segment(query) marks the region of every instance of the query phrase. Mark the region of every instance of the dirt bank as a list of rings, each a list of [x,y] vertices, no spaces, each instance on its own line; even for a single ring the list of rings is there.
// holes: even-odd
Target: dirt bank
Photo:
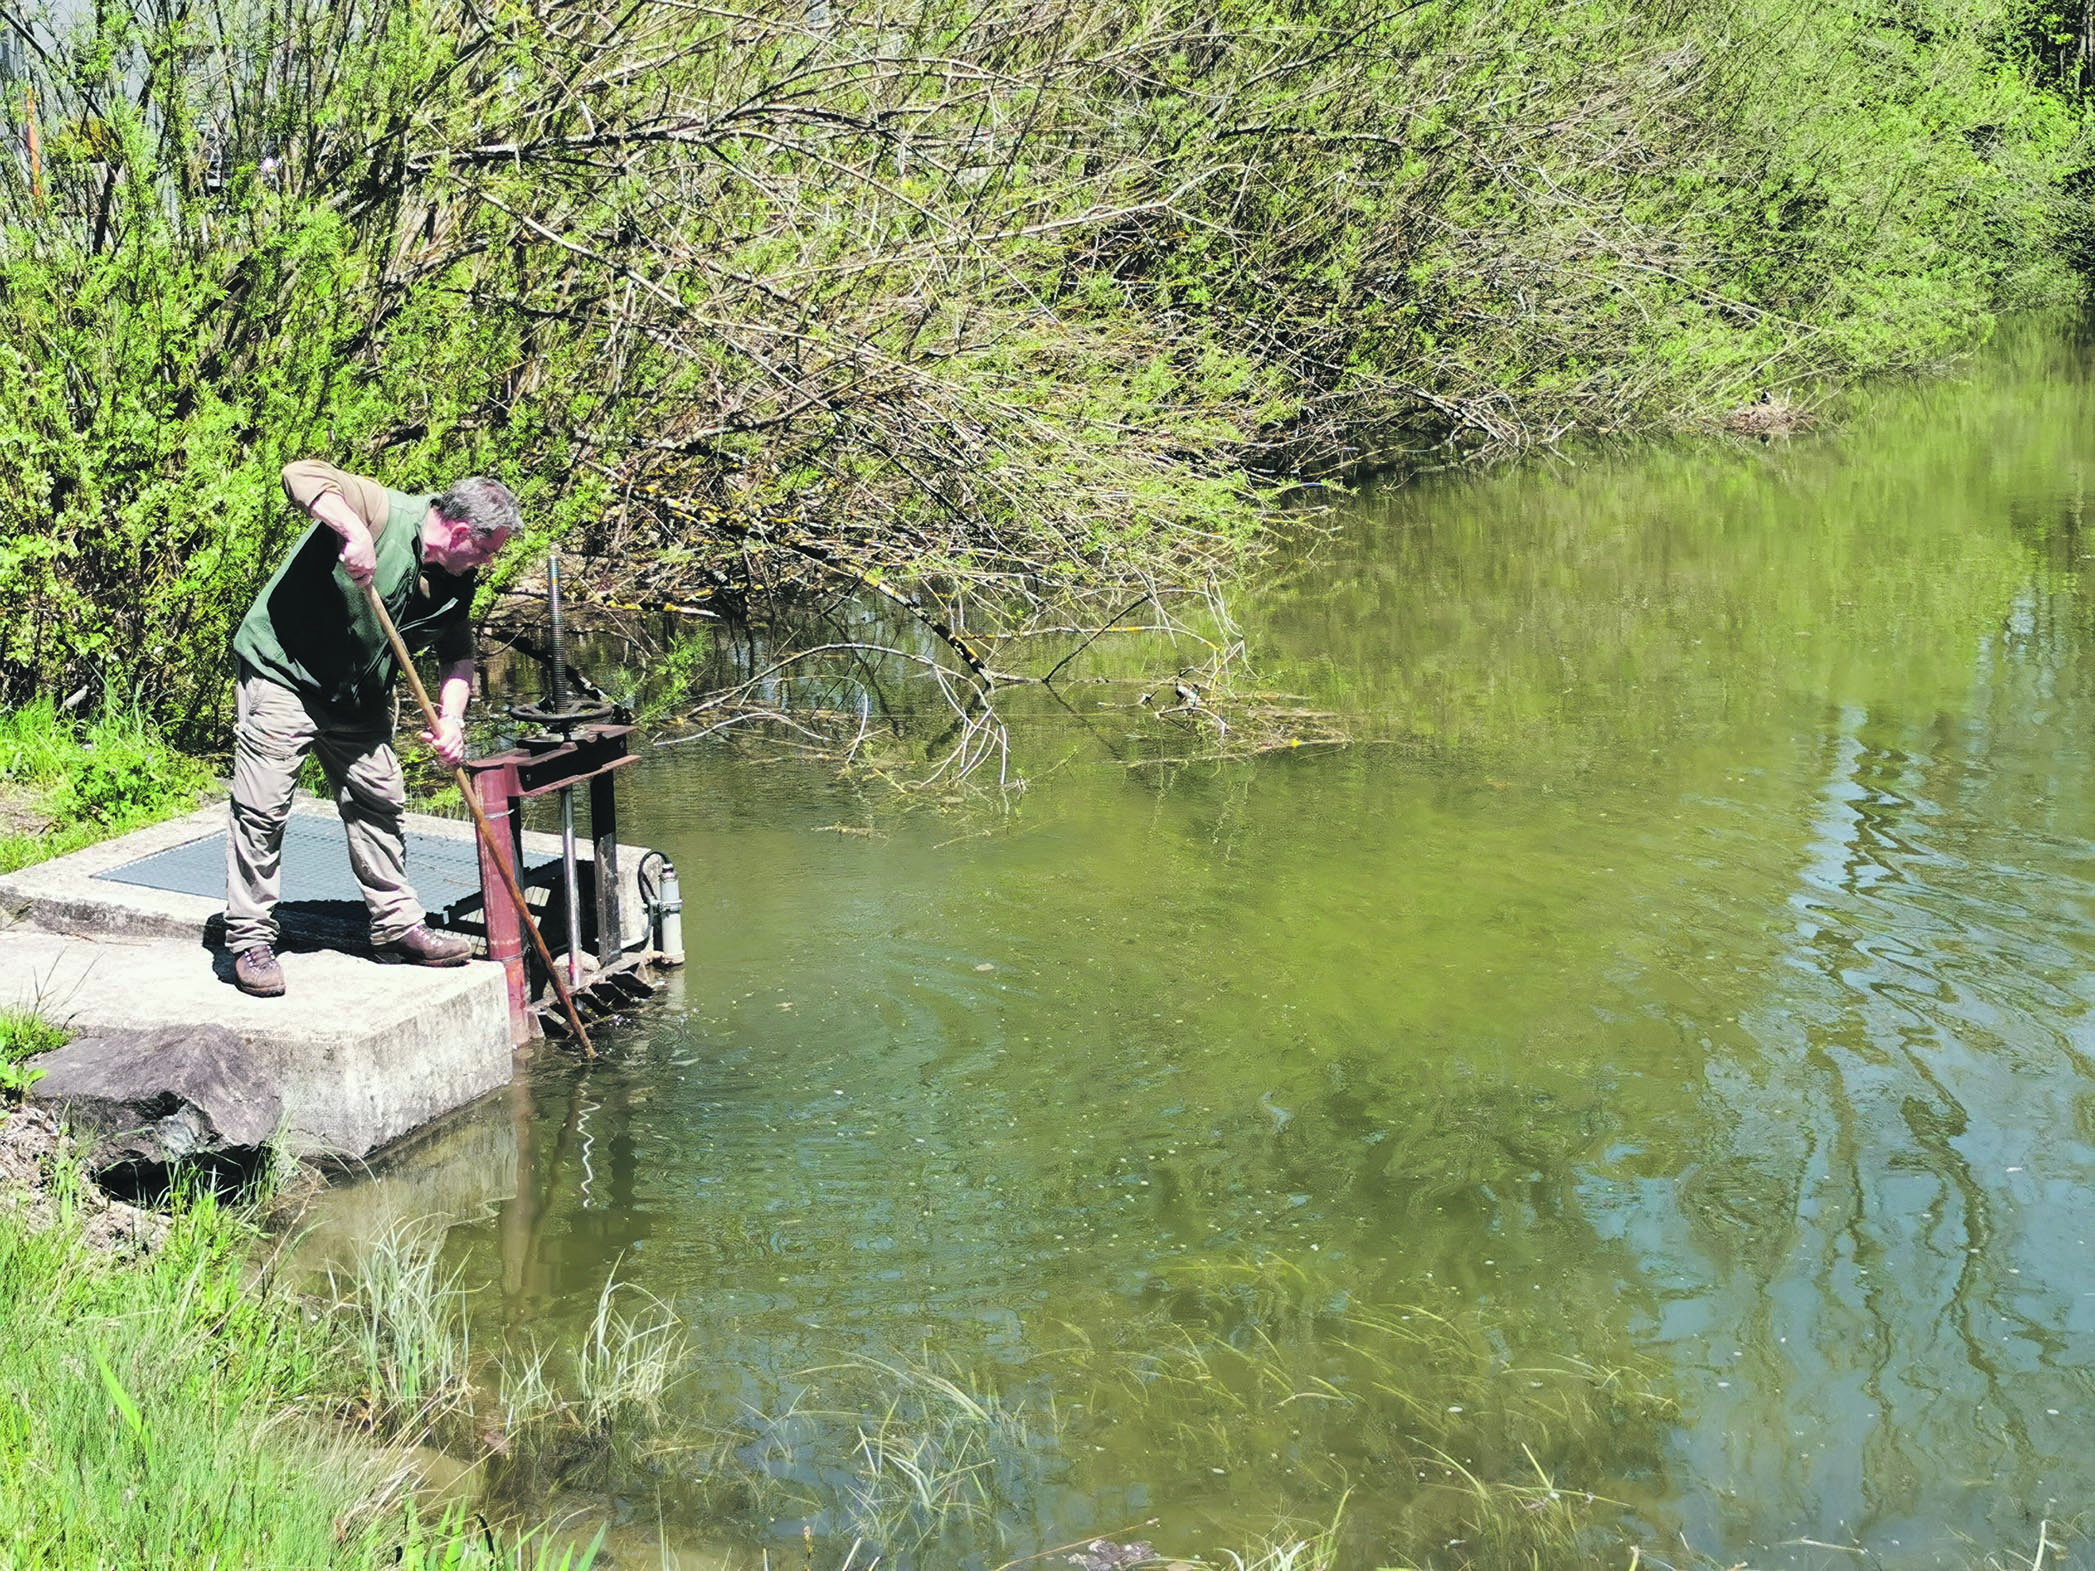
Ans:
[[[49,1113],[27,1105],[0,1113],[0,1207],[26,1217],[32,1227],[41,1231],[72,1215],[89,1249],[119,1256],[150,1254],[164,1242],[170,1226],[169,1217],[112,1199],[79,1174],[76,1145]]]

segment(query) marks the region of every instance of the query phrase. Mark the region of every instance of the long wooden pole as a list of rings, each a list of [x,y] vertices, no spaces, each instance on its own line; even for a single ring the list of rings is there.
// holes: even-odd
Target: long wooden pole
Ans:
[[[523,926],[528,933],[585,1057],[593,1060],[596,1055],[568,987],[563,983],[517,878],[502,855],[494,831],[478,801],[477,793],[465,769],[461,765],[454,769],[455,779],[493,862],[501,870],[505,885]],[[432,736],[439,733],[439,716],[403,642],[374,585],[365,585],[368,600],[408,681]]]

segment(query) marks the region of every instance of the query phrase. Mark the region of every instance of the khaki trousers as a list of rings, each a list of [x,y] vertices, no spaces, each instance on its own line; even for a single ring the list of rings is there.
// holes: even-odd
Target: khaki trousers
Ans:
[[[234,954],[277,939],[275,913],[281,890],[281,845],[299,769],[308,751],[318,755],[346,829],[351,867],[369,910],[373,943],[389,943],[423,920],[425,914],[406,878],[402,817],[405,807],[404,777],[392,743],[391,705],[376,714],[342,718],[242,665],[236,691],[237,711],[227,856],[227,945]]]

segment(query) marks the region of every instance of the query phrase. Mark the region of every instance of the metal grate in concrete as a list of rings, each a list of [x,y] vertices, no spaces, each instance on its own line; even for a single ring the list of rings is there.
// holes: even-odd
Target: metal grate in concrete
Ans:
[[[286,826],[282,852],[282,892],[287,903],[348,902],[361,909],[363,900],[350,868],[343,828],[338,820],[322,815],[293,813]],[[477,855],[473,842],[428,834],[407,830],[407,870],[421,902],[430,912],[454,921],[469,908],[477,915],[480,893]],[[178,893],[222,898],[226,887],[226,835],[222,831],[93,875],[100,879]],[[534,861],[527,856],[527,879],[558,862]]]

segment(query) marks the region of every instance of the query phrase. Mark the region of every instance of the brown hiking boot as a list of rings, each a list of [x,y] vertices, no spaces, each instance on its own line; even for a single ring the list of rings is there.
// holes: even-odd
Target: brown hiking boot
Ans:
[[[244,993],[258,997],[276,997],[285,994],[285,981],[279,961],[268,944],[259,944],[241,952],[234,960],[234,978],[236,986]]]
[[[471,956],[472,948],[470,941],[458,935],[433,933],[423,924],[418,923],[390,942],[376,946],[375,953],[381,961],[445,967],[464,965]]]

